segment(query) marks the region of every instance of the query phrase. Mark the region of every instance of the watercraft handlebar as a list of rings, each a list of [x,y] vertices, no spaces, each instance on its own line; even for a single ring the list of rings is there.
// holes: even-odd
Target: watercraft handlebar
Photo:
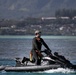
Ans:
[[[51,50],[44,49],[44,50],[40,52],[43,53],[43,52],[48,55],[52,55]]]

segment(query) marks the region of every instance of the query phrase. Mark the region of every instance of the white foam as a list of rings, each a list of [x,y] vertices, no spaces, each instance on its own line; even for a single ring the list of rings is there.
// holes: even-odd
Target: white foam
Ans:
[[[75,71],[67,68],[66,69],[62,68],[57,68],[59,69],[52,69],[44,72],[47,73],[75,73]]]

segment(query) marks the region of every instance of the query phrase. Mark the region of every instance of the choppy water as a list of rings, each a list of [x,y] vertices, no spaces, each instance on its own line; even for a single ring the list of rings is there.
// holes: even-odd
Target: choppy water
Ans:
[[[15,65],[15,61],[13,59],[17,57],[20,57],[21,58],[25,56],[29,57],[29,53],[32,47],[32,40],[33,36],[0,36],[0,65]],[[42,36],[45,41],[48,45],[52,51],[53,54],[55,51],[56,51],[63,55],[73,63],[76,64],[76,36]],[[36,73],[32,73],[18,72],[12,72],[8,73],[10,72],[1,71],[0,74],[1,75],[30,75],[34,74],[32,75],[36,74],[45,75],[49,74],[56,75],[63,75],[65,74],[70,75],[74,74],[72,75],[76,74],[76,72],[72,70],[66,69],[62,69],[58,68],[60,69],[55,69],[46,71],[41,73],[41,72]],[[45,49],[43,46],[42,49]]]

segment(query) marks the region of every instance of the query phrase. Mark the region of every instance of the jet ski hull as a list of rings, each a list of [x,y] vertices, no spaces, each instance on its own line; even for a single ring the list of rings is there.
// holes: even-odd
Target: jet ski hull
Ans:
[[[10,66],[12,67],[8,66],[5,68],[5,71],[19,71],[20,73],[20,71],[33,72],[39,71],[43,71],[51,69],[56,69],[60,67],[60,65],[44,65],[46,66],[42,65],[44,66],[28,66],[20,67]]]
[[[67,67],[62,67],[61,65],[55,64],[51,64],[53,65],[38,65],[40,66],[33,65],[21,66],[0,66],[0,71],[4,70],[8,72],[13,72],[11,71],[16,72],[24,72],[22,71],[29,72],[33,72],[40,71],[44,71],[52,69],[63,68],[69,68]],[[72,69],[76,70],[76,65],[73,65],[73,66],[68,69]]]

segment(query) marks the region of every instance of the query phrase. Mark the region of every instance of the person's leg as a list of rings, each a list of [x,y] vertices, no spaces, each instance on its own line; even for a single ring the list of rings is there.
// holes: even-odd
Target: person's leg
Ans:
[[[40,56],[37,60],[37,65],[41,65],[41,59]]]
[[[38,54],[37,52],[33,51],[33,57],[35,60],[35,64],[37,65],[41,65],[41,58]]]
[[[36,66],[38,62],[38,57],[36,52],[34,50],[33,53],[33,58],[35,61]]]

